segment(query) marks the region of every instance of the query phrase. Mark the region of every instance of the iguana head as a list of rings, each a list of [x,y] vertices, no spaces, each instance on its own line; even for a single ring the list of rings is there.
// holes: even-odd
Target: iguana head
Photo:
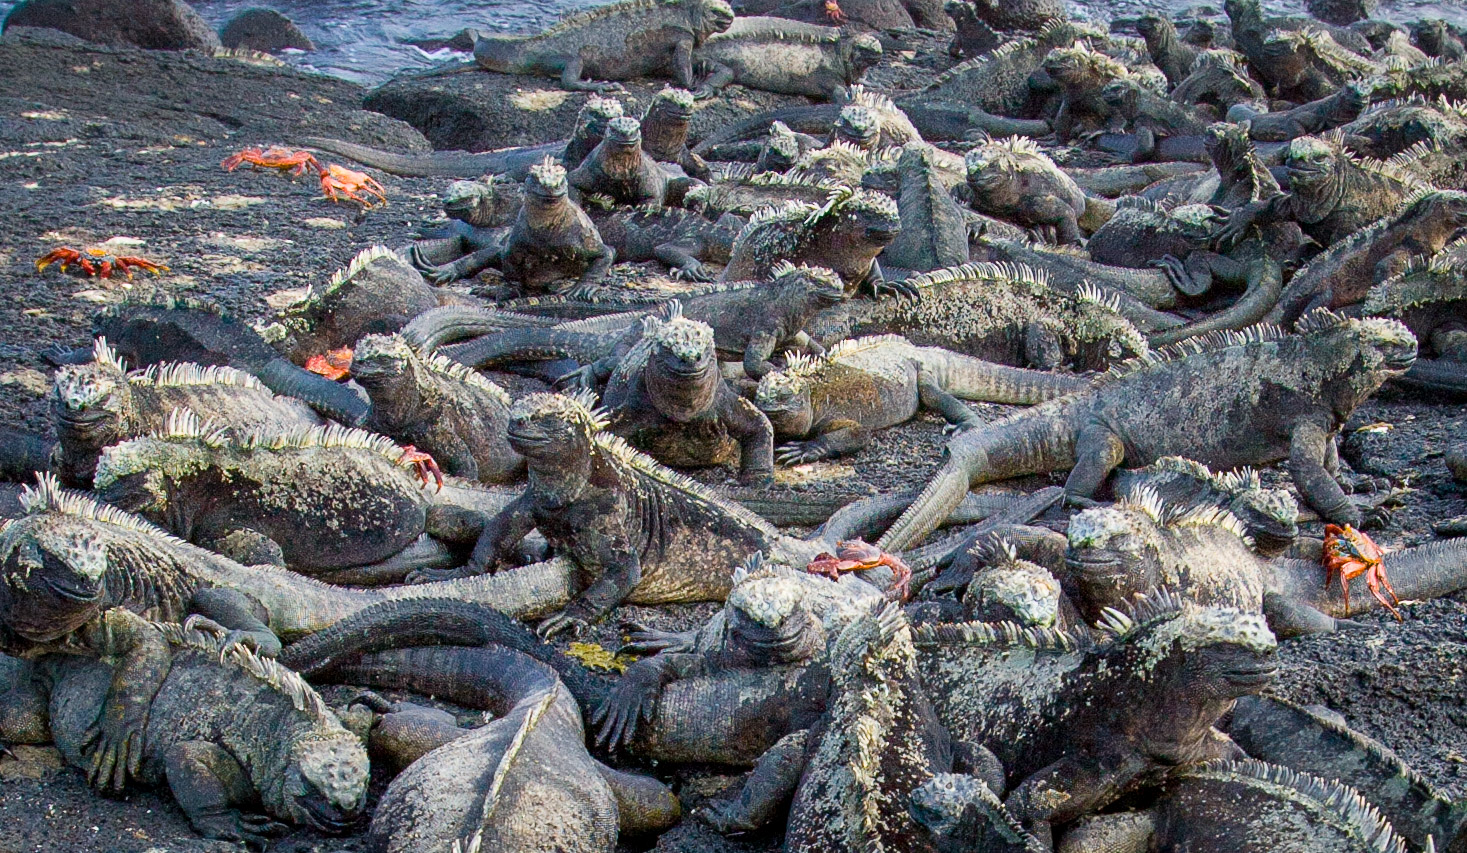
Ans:
[[[766,142],[766,149],[761,154],[761,161],[764,167],[773,171],[783,171],[793,165],[801,154],[799,142],[793,131],[782,122],[776,121],[771,124]]]
[[[62,367],[55,376],[52,392],[52,409],[56,422],[59,440],[64,444],[101,448],[122,438],[131,419],[131,398],[124,366],[102,338],[94,346],[94,360],[87,364]]]
[[[565,168],[548,155],[544,160],[532,167],[525,182],[526,203],[554,204],[567,197],[568,193],[567,174]]]
[[[872,109],[858,105],[848,105],[842,109],[833,128],[834,138],[868,151],[875,148],[879,142],[881,134],[881,119]]]
[[[725,0],[685,0],[695,36],[695,42],[700,43],[709,36],[727,31],[732,25],[735,15],[731,5]]]
[[[1085,510],[1072,517],[1068,532],[1068,545],[1065,562],[1076,582],[1082,589],[1093,592],[1082,597],[1108,601],[1128,601],[1133,594],[1149,592],[1162,582],[1160,574],[1163,533],[1160,522],[1161,504],[1151,497]]]
[[[804,589],[795,579],[777,575],[751,578],[738,584],[727,599],[727,610],[732,641],[753,661],[769,665],[787,664],[808,660],[825,650],[826,636],[822,622],[812,614],[804,601]]]
[[[589,456],[594,433],[599,429],[597,418],[591,409],[575,398],[560,394],[532,393],[516,401],[510,409],[507,430],[508,441],[517,452],[531,460],[558,460],[568,458]]]
[[[213,451],[227,443],[227,430],[219,424],[204,420],[189,410],[175,409],[168,416],[162,428],[148,435],[123,442],[104,449],[98,461],[94,482],[94,492],[104,501],[125,511],[159,518],[167,511],[174,496],[173,488],[177,481],[216,461],[211,458]]]
[[[624,115],[623,105],[616,99],[593,94],[578,111],[572,138],[584,142],[584,148],[568,146],[568,153],[574,148],[583,156],[604,138],[607,124],[612,120]],[[579,166],[579,162],[567,162],[563,164],[568,168]]]
[[[454,181],[444,193],[442,206],[445,214],[450,218],[478,227],[491,227],[504,224],[511,219],[521,200],[518,193],[511,190],[511,186],[491,180],[481,179],[470,181]]]
[[[1146,684],[1158,703],[1177,701],[1189,705],[1223,703],[1262,691],[1277,674],[1277,641],[1262,615],[1229,607],[1203,606],[1174,602],[1167,612],[1136,623],[1110,609],[1101,627],[1123,631],[1126,663],[1133,676]]]
[[[111,606],[106,583],[107,543],[95,536],[96,531],[63,516],[35,515],[6,522],[0,537],[0,623],[31,643],[49,643],[76,631]]]
[[[413,381],[415,355],[409,345],[399,335],[369,335],[358,342],[354,350],[350,371],[352,378],[368,390],[369,395],[374,391]]]
[[[964,594],[964,603],[972,618],[987,622],[1009,621],[1028,627],[1054,627],[1058,619],[1062,593],[1059,582],[1048,569],[1031,562],[1017,558],[1011,545],[1006,542],[981,545],[988,565],[975,573]]]
[[[825,267],[793,264],[782,260],[771,269],[772,286],[781,292],[799,290],[810,303],[825,307],[840,303],[846,299],[845,284],[840,275]]]
[[[855,34],[843,34],[840,47],[848,69],[848,75],[851,82],[859,82],[866,70],[880,62],[883,56],[883,50],[879,40],[869,33],[859,33]]]
[[[1101,99],[1114,111],[1122,115],[1133,118],[1138,117],[1141,87],[1136,81],[1127,79],[1119,79],[1107,83],[1101,90]]]
[[[316,734],[298,739],[292,746],[281,786],[281,811],[295,822],[329,834],[346,834],[359,822],[365,808],[369,775],[368,756],[361,740],[338,725],[330,733]]]
[[[1341,167],[1341,152],[1333,145],[1319,137],[1303,136],[1291,141],[1286,152],[1284,163],[1289,179],[1291,191],[1298,193],[1319,188],[1334,180]]]
[[[810,395],[809,383],[802,369],[803,364],[797,364],[790,369],[772,371],[761,378],[755,393],[755,404],[768,418],[777,436],[786,437],[803,437],[809,434],[813,426],[813,408]]]
[[[644,123],[651,119],[662,121],[673,121],[685,123],[692,119],[695,101],[692,93],[687,90],[668,86],[664,88],[654,97],[643,118]]]
[[[1084,41],[1069,47],[1054,48],[1043,60],[1042,67],[1056,80],[1067,86],[1082,84],[1100,85],[1105,81],[1126,77],[1128,73],[1124,65],[1112,58],[1091,48]]]
[[[1143,15],[1136,19],[1135,26],[1137,31],[1141,36],[1149,41],[1156,36],[1172,29],[1170,21],[1156,14],[1150,13]]]
[[[1264,557],[1281,556],[1295,541],[1299,535],[1297,502],[1285,488],[1264,488],[1256,470],[1242,469],[1238,471],[1217,475],[1217,482],[1230,496],[1226,509],[1241,522],[1254,541],[1254,550]]]
[[[832,192],[825,206],[811,215],[811,222],[829,222],[833,218],[838,222],[834,230],[848,239],[874,247],[884,247],[891,244],[901,232],[901,221],[897,203],[884,193],[863,189],[847,190],[839,189]],[[832,245],[840,241],[831,239]]]
[[[687,422],[706,412],[717,392],[721,379],[712,328],[705,323],[678,316],[661,324],[654,334],[645,381],[658,410],[676,422]]]
[[[1398,321],[1379,318],[1347,318],[1324,309],[1315,309],[1296,321],[1296,329],[1305,339],[1309,357],[1318,363],[1314,368],[1332,377],[1323,383],[1325,393],[1341,419],[1371,395],[1389,378],[1403,374],[1414,364],[1417,356],[1417,340],[1408,327]]]
[[[967,184],[973,195],[975,207],[986,209],[1003,209],[1012,208],[1020,204],[1026,188],[1025,173],[1058,173],[1058,168],[1030,139],[1016,136],[1004,139],[988,141],[970,150],[964,157]]]
[[[638,119],[628,116],[622,116],[608,121],[604,142],[612,146],[627,148],[640,145],[642,141],[641,123]]]

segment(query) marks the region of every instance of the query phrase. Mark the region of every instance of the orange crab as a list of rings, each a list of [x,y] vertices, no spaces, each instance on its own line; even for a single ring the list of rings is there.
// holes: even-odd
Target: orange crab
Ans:
[[[349,375],[354,353],[351,347],[342,347],[323,354],[312,355],[306,361],[303,369],[321,375],[333,381],[340,381]]]
[[[1400,602],[1388,579],[1383,564],[1384,552],[1364,533],[1347,524],[1343,527],[1326,523],[1323,557],[1323,562],[1327,572],[1327,584],[1339,577],[1345,605],[1345,615],[1349,616],[1349,582],[1362,574],[1366,576],[1368,588],[1374,597],[1400,621],[1403,617],[1395,605]],[[1381,591],[1382,586],[1393,601],[1388,601]]]
[[[221,162],[221,167],[231,172],[244,163],[256,169],[273,169],[283,172],[288,172],[293,176],[299,176],[309,169],[319,174],[324,174],[319,162],[311,153],[304,151],[293,151],[280,147],[271,147],[264,150],[257,148],[246,148],[232,155]]]
[[[900,558],[882,551],[875,546],[858,539],[837,542],[837,554],[821,552],[808,564],[807,571],[827,576],[838,581],[840,573],[866,570],[885,565],[891,569],[896,577],[893,591],[897,600],[905,600],[909,592],[909,586],[912,574],[911,570]]]
[[[132,268],[136,267],[154,274],[169,270],[168,266],[137,256],[115,255],[103,248],[90,248],[79,250],[64,245],[47,253],[35,261],[36,270],[40,272],[53,263],[58,263],[60,271],[65,272],[74,265],[88,276],[110,279],[114,272],[123,272],[129,280],[133,278]]]
[[[321,187],[327,198],[335,202],[345,198],[361,204],[365,210],[380,204],[386,204],[385,190],[380,183],[364,173],[351,170],[337,164],[328,164],[321,175]]]
[[[403,449],[403,453],[398,462],[399,466],[413,465],[423,484],[427,485],[430,478],[436,482],[437,490],[441,491],[445,481],[441,469],[431,455],[425,452],[419,451],[412,445],[406,445]]]
[[[845,23],[846,17],[837,0],[825,0],[823,8],[825,13],[831,20],[837,24]]]

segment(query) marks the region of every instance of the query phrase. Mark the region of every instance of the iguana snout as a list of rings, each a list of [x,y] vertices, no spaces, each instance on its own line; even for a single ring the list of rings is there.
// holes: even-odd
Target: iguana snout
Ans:
[[[284,810],[296,821],[328,834],[346,834],[357,827],[364,815],[368,777],[368,762],[364,747],[355,735],[344,732],[330,737],[304,739],[294,747],[291,766],[287,769],[283,792],[285,796]]]

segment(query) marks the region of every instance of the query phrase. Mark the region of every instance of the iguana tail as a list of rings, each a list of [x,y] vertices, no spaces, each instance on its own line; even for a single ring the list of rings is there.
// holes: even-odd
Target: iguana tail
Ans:
[[[472,179],[487,174],[505,174],[523,180],[531,166],[548,156],[559,157],[565,146],[564,141],[479,153],[457,152],[437,152],[422,154],[406,154],[387,151],[332,138],[306,137],[303,144],[342,156],[395,175],[414,177],[454,177]]]
[[[1059,400],[1010,418],[958,435],[945,447],[943,464],[910,507],[886,532],[877,544],[882,550],[893,553],[911,548],[939,526],[961,503],[970,488],[980,484],[1028,474],[1048,472],[1074,466],[1074,432],[1068,425],[1068,413]]]
[[[1241,329],[1260,322],[1278,302],[1282,286],[1282,271],[1277,263],[1267,260],[1260,260],[1249,264],[1247,290],[1234,304],[1203,319],[1182,327],[1165,330],[1152,335],[1148,340],[1151,346],[1160,347],[1210,332]]]
[[[1447,595],[1467,587],[1467,538],[1430,543],[1385,554],[1383,564],[1384,574],[1400,600],[1423,600]],[[1281,586],[1280,592],[1300,601],[1306,602],[1324,613],[1339,618],[1382,606],[1368,589],[1366,576],[1356,577],[1350,584],[1350,613],[1346,611],[1339,583],[1327,584],[1326,569],[1311,561],[1285,559],[1276,574]]]
[[[962,354],[934,348],[923,348],[920,359],[923,372],[931,376],[941,388],[959,399],[1011,404],[1032,405],[1086,388],[1090,381],[1078,376],[1014,367],[990,362]]]
[[[366,420],[370,404],[352,388],[307,371],[278,356],[262,364],[239,365],[254,375],[269,389],[279,395],[294,397],[304,402],[323,416],[349,426],[359,426]]]
[[[1404,384],[1439,391],[1457,394],[1467,394],[1467,366],[1460,362],[1442,359],[1418,359],[1407,373],[1394,381]]]
[[[442,306],[419,314],[401,330],[401,335],[413,348],[422,353],[432,352],[444,344],[501,331],[505,329],[555,325],[559,321],[554,318],[533,316],[490,308],[459,306]]]

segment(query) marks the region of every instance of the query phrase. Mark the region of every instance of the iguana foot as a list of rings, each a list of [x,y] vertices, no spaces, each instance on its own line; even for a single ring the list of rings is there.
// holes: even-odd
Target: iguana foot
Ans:
[[[557,391],[595,390],[595,365],[585,365],[562,376],[554,382],[553,387]]]
[[[228,810],[221,813],[194,815],[189,818],[194,829],[200,836],[211,839],[229,841],[243,844],[251,850],[264,851],[268,846],[270,837],[285,833],[290,827],[262,815],[246,815],[234,810]]]
[[[656,630],[635,622],[628,622],[623,624],[625,642],[618,650],[619,654],[650,656],[662,652],[689,652],[693,650],[697,631],[673,632]]]
[[[657,668],[649,663],[639,663],[629,668],[612,691],[593,712],[591,723],[598,727],[597,745],[614,752],[629,745],[642,721],[651,719],[661,692],[662,682]]]
[[[1168,254],[1150,262],[1150,266],[1160,269],[1174,288],[1184,293],[1192,294],[1197,288],[1186,269],[1183,261],[1172,255]]]
[[[701,282],[705,283],[714,281],[714,275],[703,265],[699,262],[694,262],[686,266],[673,269],[671,275],[674,280],[684,281]]]
[[[834,456],[833,452],[823,443],[818,439],[814,440],[791,442],[779,447],[776,452],[776,460],[783,465],[797,465],[816,461]]]
[[[120,792],[130,776],[135,777],[140,770],[143,756],[144,736],[147,720],[146,706],[132,705],[109,699],[99,719],[84,734],[81,744],[83,754],[91,753],[92,761],[88,774],[88,784],[99,790]]]
[[[1384,552],[1365,534],[1348,525],[1342,527],[1326,523],[1323,560],[1327,575],[1327,584],[1339,576],[1347,616],[1349,612],[1349,582],[1362,574],[1366,576],[1367,586],[1373,596],[1399,621],[1403,618],[1396,606],[1399,601],[1386,575],[1383,560]],[[1390,595],[1393,601],[1388,601],[1382,593],[1382,586]]]
[[[110,279],[115,271],[124,273],[129,280],[133,278],[133,266],[154,274],[169,270],[168,266],[137,256],[115,255],[103,248],[88,248],[81,251],[64,245],[47,253],[35,261],[36,270],[40,272],[53,263],[57,263],[62,273],[74,266],[90,277]]]
[[[211,634],[222,641],[219,654],[221,663],[232,648],[237,647],[250,651],[261,657],[272,658],[278,657],[282,649],[279,639],[273,633],[258,631],[234,630],[228,629],[212,619],[198,614],[192,614],[186,618],[183,624],[184,631],[198,631]]]
[[[438,266],[418,267],[424,278],[431,286],[440,287],[467,277],[463,268],[457,262]],[[414,266],[418,266],[415,261]]]
[[[872,281],[869,285],[873,297],[878,299],[887,294],[901,298],[920,299],[920,291],[915,287],[905,281],[890,281],[884,280]]]
[[[323,193],[328,200],[338,202],[344,199],[356,202],[365,210],[387,203],[384,189],[380,183],[364,173],[351,170],[337,164],[328,164],[321,174],[320,182]]]
[[[580,637],[589,630],[589,623],[583,619],[561,611],[543,620],[537,628],[536,633],[543,639],[548,640],[563,633],[567,633],[572,637]]]

